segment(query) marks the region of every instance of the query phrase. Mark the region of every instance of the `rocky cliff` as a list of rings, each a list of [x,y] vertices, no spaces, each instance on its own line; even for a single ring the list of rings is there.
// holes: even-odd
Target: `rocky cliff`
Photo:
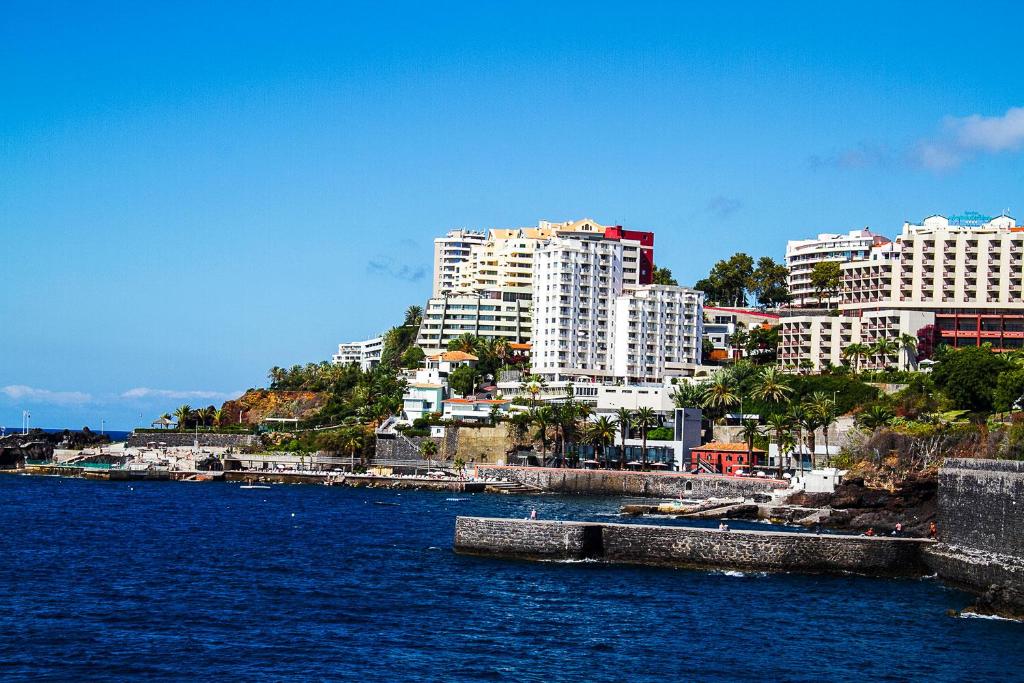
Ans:
[[[268,417],[293,418],[304,420],[316,416],[327,402],[328,396],[324,393],[304,391],[274,391],[263,389],[251,389],[237,399],[225,402],[222,407],[225,415],[224,421],[231,424],[243,423],[253,425],[258,424]]]

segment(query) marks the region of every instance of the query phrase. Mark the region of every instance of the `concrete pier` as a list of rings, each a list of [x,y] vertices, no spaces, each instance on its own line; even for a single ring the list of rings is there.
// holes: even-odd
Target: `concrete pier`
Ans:
[[[702,528],[623,524],[460,517],[456,521],[454,548],[458,553],[519,559],[562,560],[595,559],[611,563],[707,569],[811,573],[850,573],[873,576],[919,576],[926,573],[922,550],[935,542],[925,539],[853,536],[761,531],[722,531]]]

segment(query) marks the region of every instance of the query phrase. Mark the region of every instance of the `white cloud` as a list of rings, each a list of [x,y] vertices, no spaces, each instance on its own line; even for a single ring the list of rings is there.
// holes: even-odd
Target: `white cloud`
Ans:
[[[238,397],[243,392],[224,392],[197,390],[178,390],[156,389],[144,387],[137,387],[121,393],[121,399],[135,399],[152,398],[182,400],[226,400]]]
[[[60,405],[77,405],[91,402],[94,398],[88,393],[73,391],[54,391],[22,385],[8,385],[0,388],[0,393],[13,400],[31,403],[40,403]]]
[[[1005,114],[998,116],[984,116],[976,114],[963,117],[945,117],[942,126],[943,132],[938,138],[919,142],[911,155],[921,166],[936,171],[945,171],[956,167],[978,154],[996,154],[1020,150],[1024,145],[1024,107],[1015,107],[1007,110]]]
[[[960,118],[950,117],[946,119],[945,125],[953,134],[957,143],[961,148],[969,150],[980,150],[992,153],[1017,150],[1024,146],[1024,107],[1011,108],[1002,116],[989,117],[974,115]]]

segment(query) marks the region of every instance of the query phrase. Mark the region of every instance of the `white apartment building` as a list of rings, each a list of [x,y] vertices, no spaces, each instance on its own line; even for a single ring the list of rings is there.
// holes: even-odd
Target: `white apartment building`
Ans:
[[[484,294],[476,293],[454,294],[429,300],[425,308],[416,343],[428,355],[437,354],[447,349],[449,342],[467,333],[475,336],[502,338],[512,343],[529,341],[531,334],[531,308],[529,299],[520,297],[513,293],[492,292]]]
[[[358,364],[365,373],[379,365],[384,344],[383,336],[366,340],[339,344],[337,353],[332,356],[332,364],[339,365]]]
[[[666,376],[678,376],[701,364],[701,342],[703,334],[703,293],[682,287],[662,285],[644,285],[625,292],[615,299],[613,320],[613,375],[628,382],[642,383],[659,381]]]
[[[833,261],[843,263],[867,259],[872,248],[889,242],[888,238],[874,233],[865,228],[844,233],[820,233],[816,238],[803,240],[791,240],[787,242],[785,258],[786,265],[789,270],[788,287],[793,306],[798,307],[810,306],[823,307],[838,303],[838,297],[834,296],[819,297],[811,283],[811,274],[816,264],[825,261]]]
[[[434,239],[434,263],[432,297],[439,297],[457,288],[462,272],[462,265],[469,260],[473,246],[482,244],[486,238],[486,233],[461,229],[449,231],[445,236]]]
[[[612,346],[614,299],[623,289],[623,247],[619,241],[604,240],[603,236],[581,234],[572,238],[558,236],[547,241],[535,251],[533,283],[533,307],[532,370],[549,381],[565,380],[577,376],[608,378],[613,377]]]

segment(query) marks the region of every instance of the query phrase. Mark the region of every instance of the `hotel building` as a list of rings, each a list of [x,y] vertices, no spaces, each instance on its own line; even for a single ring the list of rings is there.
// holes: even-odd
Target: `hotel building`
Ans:
[[[812,239],[800,240],[791,240],[787,242],[785,258],[786,265],[789,270],[788,287],[793,307],[825,307],[834,306],[838,301],[838,296],[819,296],[814,290],[811,280],[811,273],[817,263],[829,261],[844,263],[867,259],[873,247],[881,246],[891,240],[865,229],[845,233],[823,233]]]
[[[939,329],[943,342],[955,347],[991,343],[996,350],[1024,349],[1024,227],[1016,226],[1012,217],[978,218],[970,216],[950,219],[931,215],[920,224],[905,223],[901,235],[892,243],[875,246],[865,260],[843,264],[839,300],[840,317],[808,316],[782,319],[781,363],[793,369],[809,361],[816,370],[828,362],[839,364],[842,350],[851,343],[871,344],[882,338],[895,340],[904,334],[915,336],[921,328],[932,323]],[[908,353],[899,353],[897,357],[869,357],[863,367],[907,366],[912,361]]]

